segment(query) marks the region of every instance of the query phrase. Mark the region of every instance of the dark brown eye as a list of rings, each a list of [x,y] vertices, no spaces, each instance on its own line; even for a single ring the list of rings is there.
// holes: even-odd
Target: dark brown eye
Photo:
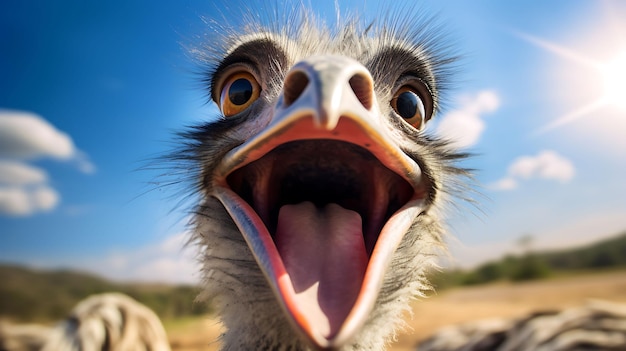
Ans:
[[[391,105],[395,112],[414,128],[421,129],[425,123],[426,115],[424,104],[421,99],[417,91],[412,87],[407,85],[400,88],[394,95],[391,101]]]
[[[220,97],[220,101],[219,105],[220,109],[225,116],[232,116],[244,110],[257,100],[260,94],[260,86],[255,77],[248,72],[241,71],[231,75],[223,82]]]

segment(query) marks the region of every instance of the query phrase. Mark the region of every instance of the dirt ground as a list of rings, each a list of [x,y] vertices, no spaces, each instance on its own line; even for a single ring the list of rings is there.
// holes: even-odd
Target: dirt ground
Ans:
[[[397,336],[397,341],[388,349],[392,351],[404,351],[413,350],[417,342],[426,338],[441,327],[469,321],[489,318],[522,316],[532,311],[559,309],[583,304],[590,299],[600,299],[626,303],[626,270],[586,275],[578,275],[517,284],[502,283],[491,285],[459,288],[447,290],[422,301],[416,301],[413,306],[413,316],[406,316],[406,321],[409,327]],[[166,328],[174,351],[213,351],[219,348],[220,323],[213,317],[202,318],[166,323]]]

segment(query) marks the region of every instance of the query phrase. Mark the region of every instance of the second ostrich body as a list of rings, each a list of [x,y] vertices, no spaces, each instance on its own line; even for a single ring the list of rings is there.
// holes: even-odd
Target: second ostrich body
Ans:
[[[453,164],[463,156],[423,132],[424,125],[437,112],[451,57],[441,50],[437,36],[423,23],[408,16],[389,20],[395,25],[361,26],[357,20],[347,20],[332,30],[302,16],[290,15],[286,27],[251,25],[244,31],[226,31],[204,48],[203,59],[209,68],[206,78],[211,96],[222,112],[216,121],[197,126],[182,134],[185,145],[174,157],[183,173],[191,175],[200,200],[193,223],[194,239],[201,249],[204,277],[204,295],[216,302],[227,330],[222,339],[224,350],[381,350],[391,338],[410,299],[430,288],[425,276],[437,251],[442,248],[440,214],[444,196],[458,187],[455,179],[468,173]]]

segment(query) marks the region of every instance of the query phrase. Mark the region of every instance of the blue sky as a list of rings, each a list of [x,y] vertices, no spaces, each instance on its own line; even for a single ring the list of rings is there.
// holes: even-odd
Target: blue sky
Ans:
[[[230,1],[218,5],[208,1],[149,2],[131,1],[15,1],[0,3],[0,261],[26,264],[38,267],[68,267],[92,271],[116,279],[194,281],[196,268],[190,250],[183,250],[185,213],[177,207],[173,191],[149,185],[160,171],[139,169],[150,159],[168,151],[173,131],[216,116],[195,74],[198,69],[181,44],[193,44],[205,32],[201,16],[220,18],[222,6],[230,16],[246,2]],[[447,107],[428,128],[428,132],[456,139],[459,146],[479,154],[466,164],[479,170],[477,177],[481,184],[480,210],[462,205],[450,215],[452,253],[458,264],[467,266],[515,250],[518,237],[532,234],[536,248],[563,247],[589,241],[626,230],[626,84],[626,24],[626,2],[617,1],[470,1],[452,0],[448,1],[422,1],[422,10],[438,16],[451,43],[464,55],[454,90],[449,93]],[[380,2],[341,1],[342,11],[359,10],[367,20],[375,19]],[[334,21],[334,1],[315,1],[314,9],[330,22]]]

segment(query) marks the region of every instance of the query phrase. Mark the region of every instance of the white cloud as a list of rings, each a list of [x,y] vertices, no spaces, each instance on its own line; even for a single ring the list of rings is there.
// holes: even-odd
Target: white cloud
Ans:
[[[63,209],[64,213],[69,216],[80,216],[85,214],[93,210],[93,207],[89,205],[65,205]]]
[[[9,110],[0,110],[0,157],[13,159],[30,160],[45,157],[49,157],[65,161],[73,161],[77,163],[79,169],[85,173],[92,173],[95,169],[86,155],[75,147],[74,143],[69,135],[57,129],[42,117],[30,112]]]
[[[530,156],[524,156],[517,159],[509,168],[509,175],[526,179],[537,177],[548,179],[553,179],[565,182],[574,177],[574,167],[570,161],[553,151],[548,150],[544,150],[534,157]]]
[[[535,237],[534,241],[536,249],[546,249],[551,250],[586,245],[598,241],[607,239],[624,232],[626,225],[625,207],[620,208],[613,208],[607,211],[602,211],[586,214],[570,221],[560,222],[549,228]]]
[[[511,177],[506,177],[492,184],[491,188],[495,189],[496,190],[510,190],[514,189],[518,187],[518,181]]]
[[[20,111],[12,111],[2,110],[0,113],[0,156],[15,158],[30,159],[47,156],[66,160],[71,158],[76,150],[70,137],[66,134],[58,130],[48,122],[39,116],[31,113]]]
[[[28,165],[18,161],[0,160],[0,213],[15,216],[25,216],[40,212],[46,212],[52,210],[58,203],[60,199],[58,193],[53,189],[47,185],[48,177],[45,171],[36,167]]]
[[[494,112],[499,106],[500,102],[498,97],[495,92],[488,90],[484,90],[472,96],[464,96],[461,100],[461,107],[449,113],[442,118],[437,127],[436,132],[439,136],[451,141],[453,146],[460,148],[466,148],[475,145],[479,140],[485,128],[485,123],[482,118],[482,114]]]
[[[75,155],[74,160],[78,168],[82,173],[87,174],[93,174],[96,172],[96,168],[94,164],[90,161],[88,155],[81,151],[78,151]]]
[[[440,264],[445,268],[460,268],[465,269],[477,267],[479,265],[489,261],[496,260],[500,258],[511,251],[512,243],[504,242],[494,242],[472,245],[465,244],[458,240],[450,240],[448,247],[450,254],[446,257],[442,257]]]
[[[27,265],[44,269],[70,269],[94,273],[107,279],[124,282],[170,283],[179,284],[199,284],[201,264],[196,259],[197,248],[193,247],[186,247],[185,244],[191,234],[184,231],[166,237],[156,242],[135,248],[122,248],[96,254],[83,255],[79,253],[71,255],[31,258],[14,257],[10,259]]]
[[[40,169],[20,162],[7,160],[0,160],[0,184],[13,185],[18,185],[41,184],[46,182],[48,178],[46,172]]]
[[[84,152],[77,149],[69,135],[57,129],[45,119],[33,113],[21,111],[0,110],[0,214],[15,216],[25,216],[54,209],[60,203],[60,197],[57,191],[47,184],[49,180],[46,172],[40,168],[27,164],[28,161],[45,157],[75,163],[78,169],[83,173],[90,174],[95,172],[95,167]]]
[[[119,250],[106,254],[100,258],[82,260],[83,267],[87,266],[91,270],[109,278],[118,280],[178,283],[195,283],[199,281],[197,274],[200,270],[199,264],[195,258],[194,249],[184,247],[190,234],[186,232],[182,232],[170,236],[157,243],[133,250]]]
[[[509,190],[517,188],[520,180],[526,180],[536,178],[554,180],[564,183],[572,179],[575,174],[575,169],[571,161],[551,150],[545,150],[534,156],[522,156],[516,159],[508,168],[507,176],[492,184],[491,188],[495,190]]]
[[[53,189],[46,185],[41,185],[24,187],[12,186],[2,186],[0,183],[0,213],[15,216],[25,216],[33,214],[37,212],[46,212],[52,210],[59,202],[60,198],[57,192]]]
[[[32,212],[29,205],[28,194],[24,191],[17,187],[0,187],[0,213],[12,215],[26,215]]]
[[[566,222],[561,222],[535,233],[532,238],[532,250],[539,252],[543,251],[567,249],[581,246],[608,239],[623,232],[626,227],[626,216],[624,216],[624,208],[617,208],[612,211],[586,214]],[[512,238],[505,241],[488,242],[470,245],[463,243],[457,239],[449,240],[450,256],[442,264],[446,267],[472,268],[488,261],[500,259],[507,254],[520,254],[520,247],[516,239]]]
[[[59,196],[57,192],[53,189],[47,186],[40,186],[30,193],[31,197],[31,203],[33,207],[39,210],[46,211],[52,210],[58,204],[59,200]]]

